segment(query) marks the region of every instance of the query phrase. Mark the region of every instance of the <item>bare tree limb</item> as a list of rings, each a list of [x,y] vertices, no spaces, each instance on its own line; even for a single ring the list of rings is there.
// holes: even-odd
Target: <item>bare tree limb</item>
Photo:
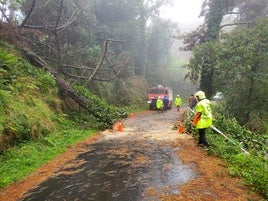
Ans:
[[[110,78],[99,78],[93,77],[92,80],[97,81],[110,81],[116,78],[124,68],[128,65],[131,58],[130,55],[126,60],[124,64],[122,66],[121,65],[117,71],[116,72],[113,68],[113,71],[114,75],[109,77]],[[78,79],[73,82],[76,82],[82,79],[83,80],[87,80],[88,78],[88,77],[81,75],[83,74],[83,72],[80,76],[72,74],[68,72],[64,72],[64,74],[72,79]],[[110,68],[102,68],[102,70],[108,70],[109,72]],[[85,70],[86,69],[88,68],[82,67],[76,67],[79,69],[81,68]],[[91,70],[94,68],[90,68]]]
[[[236,23],[225,24],[219,27],[222,29],[224,27],[229,26],[242,25],[248,25],[252,23],[245,22],[241,22],[239,23],[240,22]]]
[[[124,65],[122,65],[120,69],[116,72],[115,73],[113,76],[108,79],[94,78],[92,78],[92,80],[97,81],[110,81],[116,78],[124,68],[128,65],[131,58],[131,56],[129,56]]]
[[[62,32],[63,31],[73,23],[77,18],[80,14],[81,13],[80,10],[76,9],[75,9],[72,14],[72,15],[68,21],[63,25],[58,27],[57,30],[58,32]]]
[[[69,26],[76,20],[80,13],[78,10],[79,9],[77,9],[73,11],[72,15],[64,24],[59,26],[60,25],[54,26],[56,25],[52,26],[53,25],[49,26],[41,26],[29,25],[25,24],[24,23],[23,28],[34,29],[40,30],[55,31],[55,30],[60,33],[61,32],[63,31]]]
[[[225,15],[240,15],[240,13],[238,12],[226,12]]]
[[[100,58],[98,63],[95,69],[89,77],[86,83],[85,84],[86,87],[92,79],[96,74],[101,67],[103,63],[104,59],[105,58],[108,51],[109,42],[124,42],[121,40],[117,40],[109,39],[105,41],[104,44],[104,48],[101,58]]]
[[[28,13],[27,14],[25,18],[22,22],[19,27],[22,28],[23,28],[26,23],[32,14],[33,11],[35,7],[36,0],[33,0],[32,5],[31,3],[31,8],[30,8]]]
[[[63,5],[63,1],[65,0],[61,0],[60,5],[59,11],[58,14],[58,18],[57,18],[54,30],[55,33],[56,31],[58,26],[62,13]]]
[[[114,66],[110,60],[110,59],[106,57],[106,59],[111,68],[114,73],[115,75],[116,73],[116,72],[113,66]]]

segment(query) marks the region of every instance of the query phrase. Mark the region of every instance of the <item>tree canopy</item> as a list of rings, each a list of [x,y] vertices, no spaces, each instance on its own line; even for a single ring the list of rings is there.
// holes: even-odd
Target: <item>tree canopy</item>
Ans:
[[[241,123],[246,124],[258,116],[260,120],[267,115],[267,109],[268,105],[266,100],[262,98],[267,92],[267,78],[268,72],[266,66],[268,59],[268,21],[264,20],[251,29],[246,28],[240,29],[221,35],[220,40],[213,41],[205,43],[196,47],[193,52],[194,57],[190,60],[189,69],[189,78],[195,81],[204,68],[213,69],[213,79],[207,82],[214,90],[214,92],[219,91],[224,92],[227,106],[227,112],[238,119]]]
[[[118,78],[125,79],[134,75],[141,76],[145,75],[149,77],[154,74],[151,69],[152,65],[157,70],[163,68],[165,60],[162,58],[167,58],[172,41],[169,32],[174,25],[159,19],[159,8],[163,5],[170,2],[169,0],[148,0],[130,1],[118,0],[110,2],[102,0],[81,0],[77,1],[71,0],[28,0],[24,1],[14,0],[6,0],[0,2],[1,19],[3,24],[9,26],[13,26],[16,34],[6,37],[19,39],[18,46],[27,51],[29,58],[43,67],[45,63],[50,66],[50,71],[59,75],[64,76],[64,79],[71,84],[82,84],[92,89],[93,85],[97,87],[96,81],[101,82],[108,81],[110,82]],[[162,27],[165,31],[161,32]],[[16,16],[11,13],[17,13]]]
[[[264,18],[268,16],[267,10],[268,6],[267,1],[249,1],[219,0],[206,0],[203,4],[200,16],[205,16],[205,23],[192,32],[183,36],[182,37],[184,41],[185,45],[184,50],[193,50],[197,45],[219,39],[223,27],[227,26],[231,26],[235,27],[241,25],[247,25],[248,28],[250,25],[254,26],[255,20],[258,18]],[[200,72],[191,75],[191,69],[186,77],[200,83],[200,89],[205,90],[209,98],[212,96],[216,89],[212,87],[211,81],[213,78],[215,73],[213,68],[212,61],[210,61],[210,64],[206,63],[208,58],[205,58],[199,62]],[[224,20],[226,16],[231,16],[231,23]]]

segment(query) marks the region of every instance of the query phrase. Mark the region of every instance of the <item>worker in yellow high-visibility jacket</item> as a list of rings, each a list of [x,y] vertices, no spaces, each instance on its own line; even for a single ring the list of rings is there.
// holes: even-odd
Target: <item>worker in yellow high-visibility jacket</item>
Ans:
[[[160,111],[163,112],[163,101],[161,97],[159,96],[156,102],[156,108],[159,114]]]
[[[177,95],[175,99],[175,106],[177,107],[177,111],[179,111],[180,107],[182,104],[182,100],[180,96],[181,95]]]
[[[198,91],[195,95],[198,101],[197,105],[195,106],[195,110],[196,114],[194,118],[193,123],[196,127],[198,129],[199,137],[198,145],[204,146],[208,146],[209,145],[206,139],[206,129],[212,125],[212,117],[211,102],[207,99],[206,98],[205,92],[201,91]]]

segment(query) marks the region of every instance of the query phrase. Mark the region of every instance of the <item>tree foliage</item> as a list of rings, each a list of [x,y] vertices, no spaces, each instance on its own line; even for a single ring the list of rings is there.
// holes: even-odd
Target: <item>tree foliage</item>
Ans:
[[[218,86],[224,81],[228,90],[225,89],[227,96],[227,101],[230,105],[230,112],[236,116],[242,122],[248,122],[259,116],[260,118],[264,116],[267,110],[268,105],[266,101],[257,97],[261,97],[267,93],[267,78],[268,72],[266,66],[268,61],[267,57],[268,47],[268,21],[266,20],[259,24],[253,29],[243,29],[235,32],[231,35],[225,36],[222,43],[224,49],[221,50],[220,54],[220,64],[218,70],[214,79],[219,81]],[[229,78],[228,83],[226,82],[226,78]]]
[[[81,0],[77,1],[71,0],[27,0],[23,1],[15,0],[0,1],[1,9],[1,18],[4,25],[14,25],[15,34],[8,36],[20,40],[16,45],[27,51],[29,59],[40,66],[49,66],[53,68],[53,72],[64,77],[70,84],[70,86],[74,83],[81,84],[91,88],[93,85],[97,86],[96,82],[112,81],[117,78],[126,79],[133,75],[145,76],[145,72],[150,77],[154,75],[151,70],[146,70],[153,65],[162,68],[163,60],[167,54],[167,50],[170,46],[172,38],[169,37],[168,32],[171,28],[172,24],[154,20],[158,15],[159,8],[171,0],[146,0],[132,1],[117,0],[108,2],[103,0]],[[17,19],[11,17],[6,10],[11,10],[11,4],[16,3],[13,10],[21,15]],[[165,30],[163,33],[158,30],[158,35],[151,28],[161,25]],[[148,58],[157,53],[158,57]],[[147,26],[150,20],[151,27]],[[128,70],[122,70],[129,66]],[[17,23],[10,23],[12,21]]]
[[[268,72],[266,66],[268,59],[268,21],[264,20],[263,22],[259,23],[252,29],[238,29],[228,34],[222,35],[220,41],[213,41],[199,46],[193,51],[194,56],[191,60],[189,67],[189,71],[188,75],[190,79],[195,80],[198,78],[199,74],[202,74],[204,68],[213,69],[213,80],[206,80],[215,91],[222,91],[225,95],[228,113],[234,116],[243,124],[251,123],[259,120],[263,122],[263,120],[267,115],[267,109],[268,105],[266,100],[262,98],[267,92],[267,78]],[[250,126],[254,129],[254,123]],[[256,119],[257,116],[260,119]]]
[[[138,76],[146,74],[145,73],[149,62],[151,64],[150,54],[155,53],[162,56],[166,54],[166,51],[162,52],[160,50],[163,46],[163,40],[168,42],[172,39],[166,37],[166,30],[171,29],[171,24],[162,28],[168,28],[162,30],[164,34],[159,35],[156,37],[152,35],[156,32],[152,31],[152,27],[159,26],[159,20],[154,20],[158,18],[158,11],[161,6],[169,2],[168,0],[150,0],[146,1],[142,0],[136,0],[124,1],[120,0],[109,2],[104,0],[100,1],[95,1],[94,4],[96,17],[100,22],[96,29],[97,32],[96,37],[99,42],[107,38],[116,38],[124,41],[124,48],[131,52],[132,58],[132,66],[134,70],[133,73]],[[151,49],[152,42],[155,44],[156,49]],[[157,63],[161,59],[157,57]],[[150,26],[148,26],[148,21],[150,21]],[[153,52],[158,50],[158,52]]]
[[[227,0],[208,0],[204,2],[202,8],[201,16],[205,16],[205,23],[197,29],[190,33],[182,36],[185,44],[184,50],[193,50],[197,45],[219,39],[222,27],[227,26],[232,26],[240,24],[246,24],[253,23],[254,20],[259,17],[267,17],[267,7],[268,9],[267,1],[251,1],[243,0],[239,1]],[[195,63],[190,64],[189,69],[191,69],[193,65],[198,65],[199,71],[195,71],[195,73],[189,71],[186,78],[200,82],[200,88],[207,93],[208,97],[212,96],[216,89],[212,85],[212,79],[214,79],[214,75],[215,71],[213,63],[209,58],[205,58],[197,64],[195,59],[190,60]],[[229,24],[223,24],[223,18],[227,15],[234,15],[238,17],[232,18],[239,20]],[[200,51],[197,49],[196,53]],[[206,56],[209,57],[209,55]]]

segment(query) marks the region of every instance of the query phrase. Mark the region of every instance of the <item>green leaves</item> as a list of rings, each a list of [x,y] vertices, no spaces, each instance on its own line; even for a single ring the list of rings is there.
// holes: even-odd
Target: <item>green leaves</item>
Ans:
[[[1,47],[0,52],[0,67],[3,68],[10,68],[17,63],[17,59],[14,55],[14,54],[9,53],[3,49]]]
[[[267,135],[262,140],[257,136],[252,135],[248,136],[250,132],[238,125],[233,119],[228,122],[228,126],[225,127],[218,123],[220,122],[215,122],[218,128],[223,131],[230,138],[238,144],[235,145],[226,140],[221,136],[215,133],[208,132],[207,136],[211,146],[206,150],[211,154],[219,156],[227,161],[228,168],[230,175],[236,177],[238,176],[243,178],[247,184],[249,184],[252,189],[257,191],[261,193],[265,198],[268,198],[268,188],[267,184],[268,176],[268,166],[267,160],[264,155],[267,154],[267,149],[264,151],[256,146],[261,146],[262,148],[267,147]],[[239,148],[239,146],[244,146],[250,151],[250,155],[243,154]],[[241,144],[237,143],[241,142]]]
[[[239,176],[244,178],[248,184],[250,184],[254,190],[261,192],[264,197],[268,198],[268,188],[267,184],[268,176],[268,170],[267,161],[264,159],[260,157],[237,154],[230,158],[229,161],[230,163],[228,168],[232,176]]]
[[[0,126],[0,152],[5,150],[5,149],[29,140],[35,140],[42,136],[54,131],[55,127],[54,121],[56,115],[50,106],[57,107],[59,101],[55,95],[57,92],[54,78],[40,69],[36,69],[24,60],[17,56],[15,51],[13,54],[9,49],[0,48],[0,78]]]
[[[264,20],[251,29],[236,29],[228,34],[222,34],[219,41],[213,41],[205,43],[196,47],[193,52],[194,57],[190,61],[187,75],[192,81],[197,82],[202,79],[206,81],[201,83],[200,88],[204,90],[211,89],[212,92],[220,91],[224,94],[227,106],[227,112],[238,120],[240,124],[251,126],[253,125],[251,117],[258,113],[261,119],[267,119],[268,103],[262,99],[256,97],[261,97],[268,92],[267,81],[268,68],[265,66],[268,62],[267,51],[268,53],[268,20]],[[212,79],[206,80],[206,77],[210,76],[212,74]],[[264,129],[260,127],[260,131]]]
[[[238,176],[244,178],[246,183],[250,185],[253,190],[257,190],[259,192],[267,199],[268,197],[268,188],[267,184],[268,176],[268,165],[267,161],[268,145],[268,133],[258,134],[254,133],[250,131],[245,127],[240,125],[235,118],[226,118],[227,114],[225,113],[226,111],[224,104],[218,103],[219,104],[213,105],[214,125],[233,141],[235,144],[226,139],[222,136],[216,133],[212,133],[212,130],[208,130],[208,135],[207,135],[210,145],[207,151],[211,154],[216,155],[223,158],[227,161],[228,168],[231,176]],[[243,154],[240,148],[245,148],[251,154],[247,155]]]
[[[10,184],[23,178],[32,172],[36,169],[66,150],[69,146],[75,144],[91,135],[95,134],[97,131],[93,129],[89,130],[81,130],[77,128],[77,125],[75,126],[72,121],[66,121],[67,126],[63,125],[58,127],[58,130],[54,133],[41,138],[34,142],[28,142],[21,145],[13,148],[12,150],[8,150],[1,154],[0,155],[0,188],[4,187]]]
[[[106,129],[111,127],[115,121],[121,118],[122,118],[121,114],[126,114],[126,112],[120,109],[110,106],[106,103],[96,96],[90,93],[85,87],[81,86],[75,86],[74,88],[81,94],[83,94],[86,98],[90,100],[88,103],[87,112],[93,116],[101,125],[101,129]]]

